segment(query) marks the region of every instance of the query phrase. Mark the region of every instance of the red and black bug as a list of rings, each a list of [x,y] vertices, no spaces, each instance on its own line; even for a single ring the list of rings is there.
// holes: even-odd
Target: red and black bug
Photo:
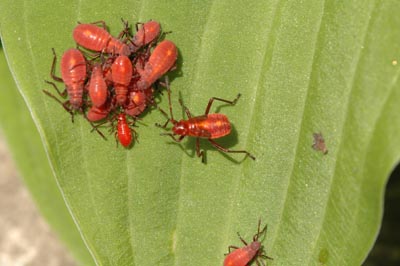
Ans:
[[[143,70],[138,70],[140,74],[140,78],[137,84],[137,90],[144,90],[149,87],[158,79],[174,66],[178,55],[178,51],[174,43],[168,40],[164,40],[157,45],[153,52],[150,56]]]
[[[114,37],[108,32],[106,30],[104,21],[99,21],[103,26],[103,28],[97,26],[93,24],[78,24],[74,29],[73,33],[73,37],[75,41],[78,45],[90,50],[98,52],[102,52],[112,54],[116,54],[129,56],[131,52],[129,46],[118,39]]]
[[[261,224],[261,220],[259,220],[257,233],[253,237],[253,241],[249,244],[241,237],[239,233],[238,234],[241,241],[245,246],[240,248],[235,246],[229,246],[228,250],[228,254],[224,254],[226,255],[224,262],[224,266],[244,266],[249,265],[250,262],[255,261],[258,266],[265,265],[263,261],[260,260],[260,258],[267,259],[272,259],[264,254],[263,246],[259,240],[260,236],[265,233],[267,229],[267,224],[261,231],[260,228]]]
[[[209,102],[206,108],[204,115],[198,116],[192,116],[188,108],[184,106],[181,100],[179,101],[188,118],[187,120],[182,120],[178,121],[173,118],[169,84],[166,77],[166,83],[168,94],[170,116],[164,111],[160,109],[160,110],[168,119],[164,125],[156,124],[160,127],[165,128],[170,121],[173,124],[172,133],[166,133],[161,135],[169,135],[175,142],[180,142],[187,136],[196,137],[196,152],[197,156],[202,158],[202,162],[205,163],[204,151],[200,151],[200,138],[207,139],[212,146],[223,152],[230,153],[243,153],[255,161],[255,157],[245,150],[231,150],[223,147],[213,140],[228,135],[231,131],[231,125],[228,119],[225,115],[217,113],[209,113],[213,102],[216,101],[220,101],[231,105],[235,105],[240,96],[240,94],[232,101],[214,97],[210,98]],[[178,134],[179,138],[175,138]]]
[[[115,92],[116,98],[117,103],[124,107],[127,100],[128,90],[128,86],[132,78],[133,69],[132,64],[130,60],[127,56],[118,56],[113,63],[111,68],[112,78],[114,85]]]
[[[137,30],[136,34],[133,37],[131,43],[131,50],[134,52],[152,42],[160,35],[160,24],[156,21],[148,21],[150,22],[143,23],[141,28]]]
[[[87,75],[86,61],[84,57],[80,51],[76,49],[68,49],[62,56],[60,65],[61,69],[61,74],[62,78],[56,76],[55,73],[56,55],[54,49],[52,49],[54,56],[52,65],[51,70],[51,76],[55,81],[64,82],[65,86],[65,90],[62,93],[53,82],[47,81],[47,83],[52,85],[61,97],[65,97],[68,93],[69,98],[66,102],[62,102],[52,94],[45,90],[43,92],[57,101],[71,114],[73,121],[73,110],[82,110],[83,101],[84,85]]]

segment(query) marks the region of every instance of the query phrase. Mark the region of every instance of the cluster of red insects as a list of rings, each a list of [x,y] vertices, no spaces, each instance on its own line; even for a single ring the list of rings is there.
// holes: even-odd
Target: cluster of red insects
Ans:
[[[63,102],[49,92],[44,90],[46,94],[56,100],[71,114],[72,120],[76,112],[82,113],[96,131],[103,137],[105,136],[98,130],[99,126],[107,122],[111,123],[111,129],[115,134],[121,144],[126,147],[131,146],[133,135],[136,139],[136,132],[131,127],[147,107],[156,105],[154,98],[155,91],[154,86],[160,78],[175,66],[178,52],[174,43],[168,40],[160,41],[162,36],[159,23],[155,21],[136,24],[136,34],[131,35],[128,23],[124,22],[124,28],[116,39],[107,31],[104,21],[87,24],[78,24],[73,31],[73,38],[79,47],[66,50],[61,59],[61,78],[55,75],[56,54],[53,49],[54,57],[51,70],[52,79],[65,83],[65,90],[61,92],[54,83],[48,81],[62,97],[68,96],[68,100]],[[166,82],[161,84],[167,87],[170,115],[159,109],[168,119],[164,125],[156,124],[164,129],[170,121],[173,125],[172,133],[161,134],[170,136],[174,141],[179,142],[186,136],[196,137],[196,153],[205,163],[204,152],[200,150],[200,138],[207,139],[214,147],[223,152],[232,153],[243,153],[254,160],[256,158],[245,150],[231,150],[223,147],[213,140],[228,135],[231,130],[231,125],[226,115],[209,113],[213,102],[218,101],[234,105],[239,98],[240,94],[232,101],[214,97],[210,99],[204,114],[200,116],[192,116],[189,110],[179,101],[189,119],[177,121],[173,118],[169,85],[166,77]]]
[[[61,59],[61,79],[55,75],[56,56],[54,51],[54,57],[52,66],[51,75],[54,80],[64,82],[65,90],[61,93],[53,82],[49,82],[63,98],[68,94],[68,100],[64,103],[47,91],[45,93],[60,102],[65,109],[71,114],[73,120],[74,113],[77,111],[83,114],[97,132],[104,137],[102,133],[98,130],[98,126],[106,121],[117,122],[116,134],[121,144],[126,147],[130,147],[132,140],[132,130],[130,126],[145,110],[149,105],[154,105],[154,83],[174,66],[177,58],[177,49],[174,43],[168,40],[159,42],[160,32],[160,24],[155,21],[150,21],[141,25],[134,36],[130,34],[127,22],[124,29],[116,39],[107,30],[104,22],[85,24],[78,24],[73,31],[73,37],[78,46],[85,49],[84,51],[74,48],[66,50]],[[133,122],[128,122],[127,115],[132,117]],[[102,27],[94,25],[101,23]]]

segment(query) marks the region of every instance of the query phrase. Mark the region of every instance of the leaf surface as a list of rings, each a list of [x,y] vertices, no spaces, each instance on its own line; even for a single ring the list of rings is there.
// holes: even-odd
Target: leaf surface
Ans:
[[[51,1],[12,3],[6,0],[0,5],[1,31],[10,66],[35,120],[68,205],[97,264],[106,265],[221,265],[229,245],[241,245],[237,232],[250,241],[256,230],[258,218],[268,225],[268,232],[263,242],[267,255],[274,258],[272,265],[360,265],[371,248],[380,224],[384,186],[391,170],[399,157],[400,118],[397,105],[400,99],[398,78],[400,70],[395,61],[399,59],[400,33],[395,30],[400,23],[398,1],[352,1],[344,3],[329,1],[263,1],[246,3],[242,1],[121,1],[117,0],[107,3],[100,1],[82,1],[65,4]],[[112,34],[117,35],[122,28],[120,17],[133,22],[153,19],[160,21],[164,30],[174,32],[165,36],[176,43],[179,49],[178,71],[171,75],[172,97],[175,117],[182,116],[177,99],[180,94],[193,114],[202,114],[210,96],[233,99],[239,91],[243,95],[235,107],[212,108],[228,116],[234,128],[230,136],[217,141],[228,148],[248,150],[257,157],[256,162],[246,158],[242,163],[240,154],[224,155],[203,140],[202,145],[207,154],[207,165],[202,164],[195,154],[195,141],[191,138],[179,145],[160,135],[161,130],[153,126],[155,122],[164,122],[164,117],[156,110],[149,112],[138,125],[139,142],[131,149],[116,148],[112,135],[105,141],[91,131],[90,125],[80,116],[72,125],[69,115],[57,103],[39,91],[44,88],[51,89],[42,81],[49,78],[53,46],[59,55],[74,44],[71,34],[76,22],[106,21]],[[326,155],[312,149],[313,133],[323,133],[329,151]],[[165,94],[159,104],[164,109],[168,109]]]

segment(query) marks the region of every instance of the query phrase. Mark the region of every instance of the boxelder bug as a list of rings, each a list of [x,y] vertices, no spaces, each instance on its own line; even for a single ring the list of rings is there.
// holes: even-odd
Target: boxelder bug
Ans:
[[[258,225],[258,229],[257,233],[253,237],[253,241],[249,244],[238,234],[239,238],[245,246],[241,248],[234,246],[229,246],[228,251],[230,252],[226,256],[224,262],[224,266],[246,266],[249,262],[254,261],[256,262],[258,266],[265,265],[264,263],[259,260],[258,258],[273,259],[263,254],[264,252],[263,248],[260,241],[259,242],[259,237],[266,232],[267,225],[260,231],[261,220],[259,220]],[[231,249],[235,249],[232,252]]]
[[[168,93],[168,97],[170,113],[170,118],[167,113],[161,109],[160,110],[168,119],[164,125],[155,124],[160,127],[165,128],[170,121],[173,124],[172,133],[167,133],[161,134],[170,136],[174,141],[179,142],[183,140],[187,136],[196,137],[196,152],[197,156],[202,158],[202,162],[205,164],[204,151],[200,151],[200,138],[206,138],[214,147],[223,152],[230,153],[244,153],[255,161],[255,157],[245,150],[231,150],[223,147],[213,140],[227,135],[231,132],[231,125],[228,119],[225,115],[216,113],[209,113],[212,104],[215,100],[230,104],[231,105],[235,105],[240,96],[240,94],[232,101],[214,97],[210,99],[205,111],[204,115],[193,117],[189,110],[189,109],[184,106],[181,100],[179,101],[185,112],[188,117],[188,120],[182,120],[178,121],[173,118],[169,84],[168,85],[168,80],[166,77],[166,84]],[[179,138],[174,137],[178,134]]]

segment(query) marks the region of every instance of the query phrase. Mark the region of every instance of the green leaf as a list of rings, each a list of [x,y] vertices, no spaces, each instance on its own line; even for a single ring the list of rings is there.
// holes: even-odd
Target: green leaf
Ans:
[[[0,3],[1,31],[10,66],[35,120],[64,196],[90,251],[98,265],[222,265],[228,245],[242,245],[236,234],[238,230],[248,241],[254,235],[259,218],[268,225],[268,232],[263,242],[267,255],[273,258],[272,265],[360,265],[371,248],[380,224],[384,186],[388,175],[399,157],[400,118],[398,114],[400,65],[396,65],[394,60],[399,60],[400,35],[395,28],[400,22],[398,1],[270,1],[142,1],[116,1],[107,3],[100,1],[83,1],[62,4],[51,1],[4,2]],[[219,111],[227,115],[234,126],[233,135],[217,141],[231,149],[247,149],[257,157],[256,161],[247,159],[240,163],[242,156],[237,154],[225,155],[203,142],[208,161],[205,166],[195,155],[194,140],[190,139],[179,145],[158,134],[162,131],[152,125],[156,122],[164,122],[164,118],[156,109],[145,115],[138,129],[140,142],[128,150],[116,146],[112,135],[105,141],[91,131],[90,125],[80,116],[72,125],[69,115],[53,100],[41,93],[41,88],[51,89],[42,81],[49,78],[53,46],[59,55],[74,44],[71,33],[77,22],[106,21],[114,36],[123,28],[119,18],[128,19],[131,23],[153,19],[160,21],[165,31],[174,31],[166,37],[176,43],[180,53],[178,68],[171,83],[175,117],[182,115],[177,102],[179,92],[193,114],[201,114],[211,96],[233,99],[239,91],[243,96],[235,107],[223,107]],[[312,149],[313,133],[322,132],[329,151],[326,155]],[[163,109],[168,108],[164,95],[160,104]]]
[[[24,180],[42,213],[61,238],[67,245],[78,260],[85,265],[92,265],[93,261],[82,240],[80,234],[75,225],[66,207],[49,165],[43,145],[34,123],[27,107],[18,91],[8,67],[4,53],[0,48],[0,71],[1,75],[0,80],[0,129],[6,136],[9,144],[12,149],[14,159],[17,161],[20,172]]]

